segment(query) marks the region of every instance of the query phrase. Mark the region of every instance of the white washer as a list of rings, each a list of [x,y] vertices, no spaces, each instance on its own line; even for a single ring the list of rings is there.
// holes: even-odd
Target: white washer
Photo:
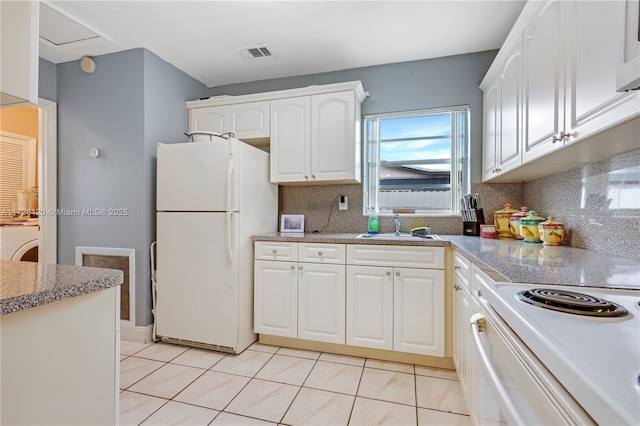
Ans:
[[[14,226],[0,226],[0,259],[5,260],[21,260],[24,255],[30,250],[38,246],[38,226],[30,226],[26,227]]]

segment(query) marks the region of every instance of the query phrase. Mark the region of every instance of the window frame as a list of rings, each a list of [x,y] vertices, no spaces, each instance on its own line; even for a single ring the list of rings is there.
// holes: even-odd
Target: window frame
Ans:
[[[417,216],[442,217],[460,216],[460,198],[470,191],[470,177],[471,173],[469,160],[470,144],[471,113],[469,105],[457,105],[448,107],[442,107],[384,113],[366,114],[363,118],[363,178],[362,182],[363,194],[363,214],[367,215],[373,205],[378,215],[387,216],[395,214],[394,212],[380,212],[378,196],[380,189],[379,175],[373,187],[370,178],[373,173],[378,173],[380,164],[380,119],[406,118],[447,113],[451,113],[451,154],[449,160],[451,167],[450,183],[451,187],[451,205],[449,210],[418,210],[413,213],[400,213],[404,215]],[[372,145],[378,146],[375,152],[371,153]]]

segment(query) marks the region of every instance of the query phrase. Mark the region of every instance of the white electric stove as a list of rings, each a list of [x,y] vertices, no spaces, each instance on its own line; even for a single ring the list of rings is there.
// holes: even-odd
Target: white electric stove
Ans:
[[[601,288],[505,283],[490,283],[482,286],[481,295],[495,312],[499,315],[597,424],[604,425],[640,425],[640,290],[624,290]],[[565,312],[564,302],[575,300],[581,311],[595,305],[596,314],[585,315]],[[532,292],[542,300],[540,306],[524,300],[533,289],[550,289],[551,291]],[[547,300],[555,296],[548,293],[560,293],[559,302]],[[604,302],[614,302],[610,306]]]

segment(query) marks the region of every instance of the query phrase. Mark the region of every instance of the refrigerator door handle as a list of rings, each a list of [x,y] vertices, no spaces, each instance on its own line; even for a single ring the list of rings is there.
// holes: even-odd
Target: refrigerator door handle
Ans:
[[[233,153],[231,153],[228,162],[227,176],[226,199],[226,212],[232,211],[232,194],[233,186],[232,181],[234,169],[235,158]]]
[[[229,271],[229,287],[233,287],[235,284],[235,277],[233,252],[232,239],[232,226],[233,216],[234,212],[227,211],[226,236],[227,243],[228,265],[230,266]]]

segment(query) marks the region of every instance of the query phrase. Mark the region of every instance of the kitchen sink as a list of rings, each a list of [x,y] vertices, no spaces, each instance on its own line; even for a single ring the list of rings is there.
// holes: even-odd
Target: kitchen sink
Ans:
[[[366,233],[360,234],[355,237],[357,239],[383,239],[387,240],[398,239],[404,239],[409,238],[418,240],[420,239],[437,240],[441,240],[441,238],[434,234],[430,234],[422,236],[416,235],[409,233],[401,233],[397,234],[393,232],[392,233],[388,233],[370,234]]]

